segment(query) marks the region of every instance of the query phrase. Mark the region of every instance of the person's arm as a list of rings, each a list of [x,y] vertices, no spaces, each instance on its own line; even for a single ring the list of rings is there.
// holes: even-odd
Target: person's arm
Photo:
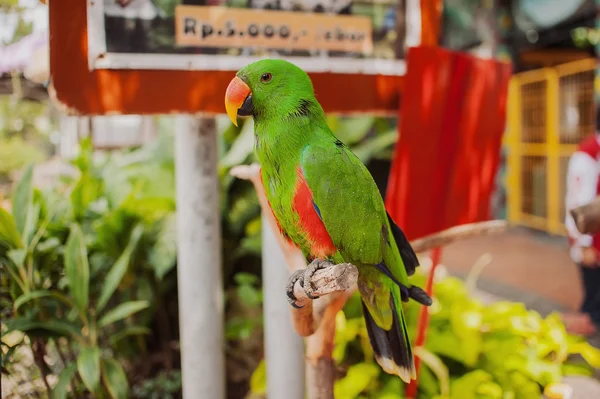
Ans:
[[[592,201],[596,197],[598,181],[598,170],[597,161],[587,153],[581,152],[575,152],[571,157],[569,161],[567,175],[566,215],[565,223],[570,237],[575,241],[575,245],[579,247],[591,247],[593,240],[591,235],[587,234],[581,234],[576,227],[574,220],[570,214],[571,209],[584,205]]]

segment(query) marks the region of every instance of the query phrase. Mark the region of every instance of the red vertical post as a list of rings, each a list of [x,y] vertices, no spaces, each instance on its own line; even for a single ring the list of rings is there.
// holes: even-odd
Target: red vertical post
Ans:
[[[417,335],[415,342],[415,347],[421,347],[425,345],[426,338],[429,321],[429,314],[427,306],[421,306]],[[426,286],[426,291],[429,296],[433,298],[433,282],[435,274],[435,271],[440,262],[442,253],[441,247],[433,248],[431,256],[432,264],[429,274]],[[415,398],[418,390],[418,379],[420,368],[421,360],[417,355],[415,358],[415,367],[417,378],[411,381],[406,390],[406,396],[410,399]]]

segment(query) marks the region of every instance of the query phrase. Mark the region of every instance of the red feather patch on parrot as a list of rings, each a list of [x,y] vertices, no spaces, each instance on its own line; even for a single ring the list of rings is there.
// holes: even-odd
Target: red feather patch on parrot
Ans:
[[[310,243],[310,251],[311,255],[319,258],[326,258],[336,253],[337,249],[333,243],[321,219],[319,210],[313,200],[313,194],[306,182],[301,168],[297,168],[297,174],[298,178],[293,201],[293,208],[297,213],[299,217],[299,222],[301,230],[305,233],[307,238]]]

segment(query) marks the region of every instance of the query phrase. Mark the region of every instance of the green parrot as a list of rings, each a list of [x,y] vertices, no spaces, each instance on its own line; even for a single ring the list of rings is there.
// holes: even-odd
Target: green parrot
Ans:
[[[358,285],[367,329],[377,362],[388,373],[398,375],[405,383],[415,378],[415,366],[401,303],[411,298],[427,306],[431,305],[431,298],[421,289],[410,284],[408,278],[419,264],[417,258],[404,234],[387,213],[380,193],[368,170],[346,145],[336,138],[326,123],[325,113],[316,98],[311,80],[302,69],[284,60],[266,59],[249,64],[238,72],[227,88],[225,99],[226,111],[237,127],[237,116],[252,116],[254,120],[255,152],[261,167],[261,176],[268,201],[281,233],[288,241],[301,249],[309,261],[343,263],[352,263],[359,271]],[[296,306],[292,290],[288,289],[287,294],[292,305]],[[293,280],[309,281],[296,273]],[[304,287],[310,298],[311,287]],[[314,273],[316,268],[307,268],[308,273]]]

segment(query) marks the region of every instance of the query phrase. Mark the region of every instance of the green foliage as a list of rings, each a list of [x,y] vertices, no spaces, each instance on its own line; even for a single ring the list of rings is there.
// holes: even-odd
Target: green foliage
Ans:
[[[173,371],[171,372],[162,372],[154,378],[146,380],[138,386],[135,386],[132,390],[133,397],[141,399],[169,399],[178,397],[178,395],[181,389],[181,371]]]
[[[265,395],[267,390],[266,379],[266,363],[263,358],[253,373],[250,382],[250,391],[255,395]]]
[[[33,162],[41,162],[46,158],[51,149],[49,138],[53,126],[48,114],[48,108],[47,104],[30,101],[15,101],[16,97],[0,96],[0,183],[10,182],[14,172]]]
[[[375,382],[381,371],[380,367],[376,364],[363,362],[350,366],[347,371],[346,376],[336,381],[334,387],[334,396],[337,398],[354,398],[359,396],[364,391],[374,382]]]
[[[100,380],[100,351],[98,347],[83,347],[77,359],[77,368],[83,382],[90,392],[94,394],[97,392]]]
[[[121,365],[113,359],[103,359],[102,364],[102,379],[107,389],[109,394],[112,399],[125,399],[129,397],[129,394],[127,377]]]
[[[16,137],[4,138],[0,137],[0,179],[4,180],[8,180],[11,173],[16,170],[20,169],[28,163],[33,162],[41,162],[44,158],[44,154],[38,147],[29,143],[20,137]]]
[[[596,28],[582,27],[578,27],[571,30],[571,38],[573,42],[576,47],[585,49],[591,47],[599,45],[600,39],[599,30]]]
[[[128,378],[120,361],[132,350],[143,353],[146,347],[138,337],[149,333],[154,311],[161,307],[162,283],[173,285],[174,276],[167,276],[175,261],[173,251],[168,245],[165,227],[175,211],[173,197],[160,197],[154,186],[157,174],[143,173],[149,159],[163,159],[152,154],[153,148],[146,148],[101,159],[93,159],[90,143],[83,143],[80,157],[73,161],[79,172],[77,177],[65,179],[49,191],[41,192],[33,187],[31,166],[27,168],[13,191],[12,211],[0,210],[0,243],[2,268],[2,296],[3,302],[9,304],[6,322],[3,326],[3,336],[16,331],[26,336],[21,345],[42,341],[45,348],[52,341],[63,355],[64,364],[54,391],[54,396],[61,397],[86,390],[95,395],[107,395],[114,398],[128,397]],[[172,164],[150,164],[147,168],[154,171],[173,170]],[[10,356],[15,350],[4,344],[3,355]],[[106,170],[122,176],[110,178],[104,174]],[[154,212],[148,213],[145,207],[151,207]]]
[[[422,359],[418,398],[449,399],[524,399],[540,397],[542,390],[552,384],[559,383],[564,374],[591,374],[592,368],[600,368],[600,351],[582,340],[568,335],[558,316],[553,314],[543,318],[536,312],[528,310],[521,303],[501,302],[485,305],[470,295],[465,284],[456,278],[449,277],[436,283],[434,288],[435,298],[430,310],[430,323],[425,348],[414,348],[415,355]],[[373,358],[360,308],[360,297],[356,293],[337,316],[334,359],[339,369],[345,370],[345,376],[335,382],[335,398],[354,399],[378,398],[403,399],[405,387],[399,378],[382,372]],[[412,300],[405,308],[410,338],[414,343],[420,306]],[[266,378],[262,369],[257,369],[252,377],[254,394],[260,394]],[[413,284],[425,286],[425,276],[418,271],[413,278]],[[571,354],[580,354],[589,365],[571,363]]]
[[[251,337],[262,324],[262,292],[259,279],[255,275],[243,272],[239,272],[234,276],[235,282],[235,287],[229,292],[229,303],[235,310],[230,311],[228,319],[226,323],[226,338],[233,340],[245,340]]]

